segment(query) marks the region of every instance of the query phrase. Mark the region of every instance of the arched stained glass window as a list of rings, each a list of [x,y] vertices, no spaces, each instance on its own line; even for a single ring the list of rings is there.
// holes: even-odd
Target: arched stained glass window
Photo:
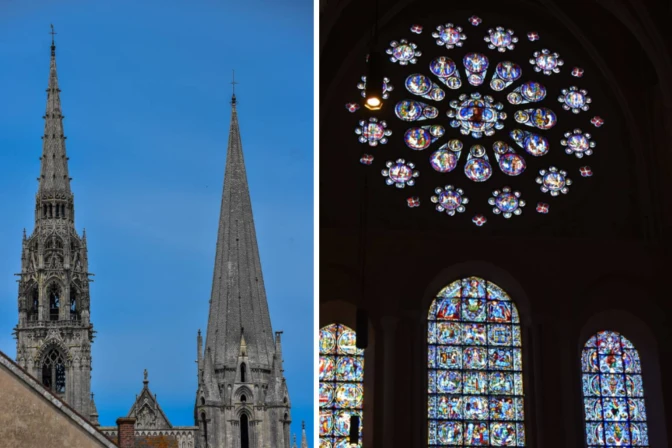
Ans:
[[[352,415],[358,416],[362,422],[363,397],[364,350],[355,348],[356,334],[352,329],[340,324],[332,324],[321,328],[319,342],[320,346],[319,383],[320,417],[320,448],[350,448],[349,438],[350,430],[350,419]],[[360,422],[360,431],[358,447],[361,447],[362,433],[362,426]]]
[[[478,277],[469,277],[452,283],[441,290],[431,305],[428,316],[428,443],[429,447],[460,446],[525,446],[524,409],[520,323],[517,308],[505,291],[496,285]]]
[[[633,447],[649,447],[641,368],[639,354],[631,342],[617,332],[609,331],[602,331],[591,337],[585,345],[582,354],[582,377],[586,426],[586,442],[589,447],[624,446]]]

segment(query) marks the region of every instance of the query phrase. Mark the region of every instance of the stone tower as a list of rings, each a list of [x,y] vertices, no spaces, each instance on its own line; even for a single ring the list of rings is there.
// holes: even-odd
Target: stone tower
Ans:
[[[215,263],[205,350],[203,350],[200,331],[198,335],[198,387],[195,409],[195,418],[200,430],[200,443],[202,448],[290,448],[290,401],[282,366],[281,331],[273,334],[264,285],[243,155],[234,93],[231,101],[232,110],[223,193],[218,231]]]
[[[81,238],[75,230],[74,196],[71,191],[66,152],[55,53],[56,48],[52,37],[51,56],[41,162],[41,170],[36,198],[34,232],[27,238],[24,230],[18,295],[19,321],[14,333],[17,344],[17,362],[31,374],[81,414],[97,425],[97,414],[91,391],[91,346],[94,336],[93,326],[90,322],[89,275],[85,232]]]

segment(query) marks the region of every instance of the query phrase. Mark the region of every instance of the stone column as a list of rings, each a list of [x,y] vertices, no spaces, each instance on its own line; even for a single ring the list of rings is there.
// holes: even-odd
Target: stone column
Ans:
[[[395,393],[395,370],[396,366],[395,351],[395,339],[397,323],[399,319],[395,316],[385,316],[381,318],[381,324],[383,332],[383,349],[384,353],[383,358],[384,363],[383,400],[383,425],[384,426],[382,447],[391,448],[395,446],[394,439],[395,434],[394,427],[394,419],[395,407],[394,403]]]

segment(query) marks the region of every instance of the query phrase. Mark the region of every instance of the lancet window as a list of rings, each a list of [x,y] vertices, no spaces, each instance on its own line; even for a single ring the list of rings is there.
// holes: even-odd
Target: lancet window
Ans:
[[[582,352],[582,377],[586,439],[587,446],[591,448],[612,446],[649,447],[647,422],[641,366],[639,355],[632,343],[619,333],[612,331],[601,331],[589,339]]]
[[[320,413],[320,446],[340,447],[345,446],[351,447],[349,441],[351,416],[358,416],[361,423],[363,407],[364,350],[356,348],[356,333],[346,326],[339,324],[331,324],[321,329],[319,338],[320,350],[319,385]],[[362,433],[362,426],[360,423],[359,436],[359,442],[356,446],[361,447]]]
[[[469,277],[452,283],[441,290],[431,305],[428,315],[428,443],[430,447],[465,446],[525,446],[524,403],[520,322],[517,308],[506,292],[493,283],[477,277]]]

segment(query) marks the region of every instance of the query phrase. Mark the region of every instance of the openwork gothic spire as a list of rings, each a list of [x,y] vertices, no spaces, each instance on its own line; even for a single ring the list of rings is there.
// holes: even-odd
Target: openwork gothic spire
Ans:
[[[226,366],[235,368],[239,353],[242,329],[244,328],[247,353],[251,366],[270,370],[273,364],[274,342],[263,279],[244,161],[234,93],[232,100],[232,111],[222,200],[221,206],[206,344],[206,353],[210,349],[216,369]]]
[[[70,183],[65,145],[65,138],[63,129],[61,105],[56,62],[56,48],[54,40],[55,33],[52,24],[51,31],[52,37],[50,71],[47,92],[47,101],[45,117],[45,128],[43,138],[43,148],[41,160],[41,171],[39,181],[39,195],[43,197],[51,197],[71,194]]]

